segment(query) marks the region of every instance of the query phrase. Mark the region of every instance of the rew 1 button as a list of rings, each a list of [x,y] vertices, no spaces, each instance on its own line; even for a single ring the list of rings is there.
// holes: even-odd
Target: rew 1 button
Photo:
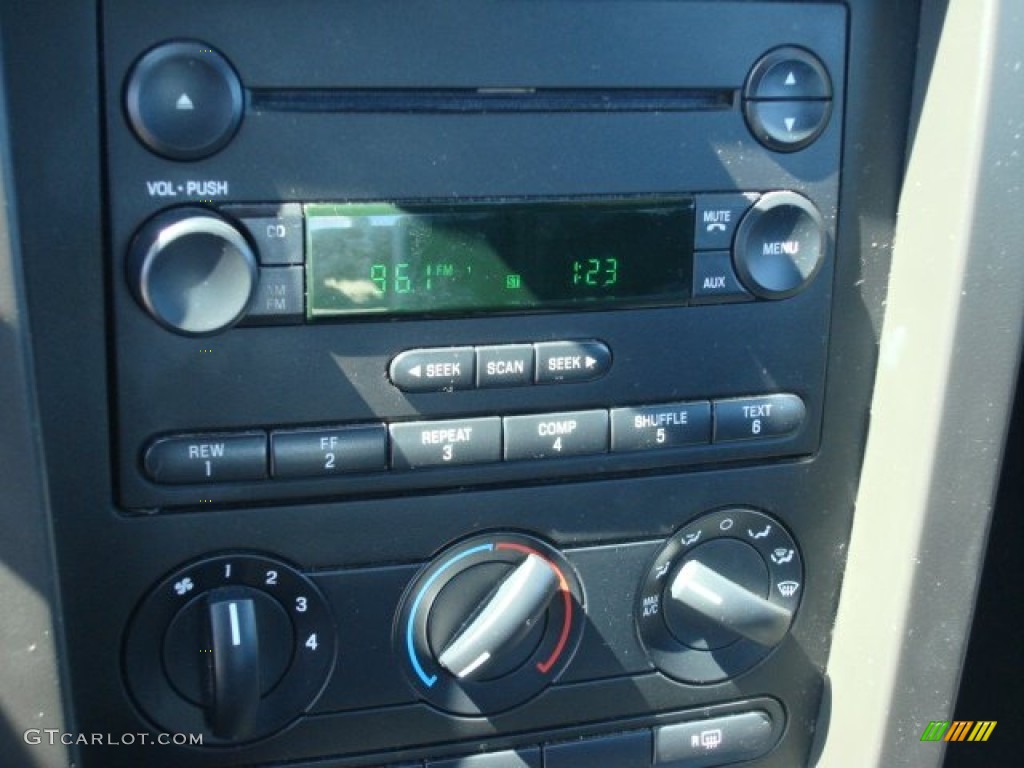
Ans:
[[[226,435],[197,435],[161,438],[154,441],[145,452],[144,465],[147,473],[151,479],[159,483],[180,484],[192,484],[265,479],[267,473],[266,436],[263,432]]]
[[[407,392],[434,392],[472,389],[475,384],[475,350],[471,347],[408,350],[395,357],[389,366],[389,375],[392,382],[397,388]]]

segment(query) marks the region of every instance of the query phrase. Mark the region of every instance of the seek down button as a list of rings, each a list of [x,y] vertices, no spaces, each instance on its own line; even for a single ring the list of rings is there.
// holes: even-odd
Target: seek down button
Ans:
[[[394,357],[389,367],[389,375],[393,385],[406,392],[437,392],[470,389],[475,386],[475,350],[471,347],[408,350]]]

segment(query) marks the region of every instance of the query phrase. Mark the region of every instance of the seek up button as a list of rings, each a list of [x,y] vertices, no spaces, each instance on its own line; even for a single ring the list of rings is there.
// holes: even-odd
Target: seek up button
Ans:
[[[536,383],[570,383],[588,381],[604,376],[611,367],[611,353],[608,347],[602,342],[594,340],[573,341],[544,342],[535,344],[536,354]]]

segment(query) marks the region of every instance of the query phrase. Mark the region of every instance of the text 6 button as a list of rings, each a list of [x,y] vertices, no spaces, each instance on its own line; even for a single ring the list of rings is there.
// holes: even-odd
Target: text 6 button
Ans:
[[[714,442],[764,439],[788,436],[798,431],[805,419],[806,409],[802,400],[794,394],[776,394],[763,396],[714,401]]]

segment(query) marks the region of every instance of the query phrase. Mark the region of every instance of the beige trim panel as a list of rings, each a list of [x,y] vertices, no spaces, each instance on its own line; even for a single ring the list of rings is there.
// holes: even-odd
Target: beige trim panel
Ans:
[[[921,36],[940,35],[930,72],[919,77],[920,120],[914,133],[902,196],[867,449],[830,662],[830,723],[818,766],[940,766],[944,744],[921,744],[920,735],[930,720],[951,719],[985,545],[1020,352],[1024,290],[1024,238],[1021,221],[1024,198],[1024,0],[952,0],[947,4],[925,0]]]

